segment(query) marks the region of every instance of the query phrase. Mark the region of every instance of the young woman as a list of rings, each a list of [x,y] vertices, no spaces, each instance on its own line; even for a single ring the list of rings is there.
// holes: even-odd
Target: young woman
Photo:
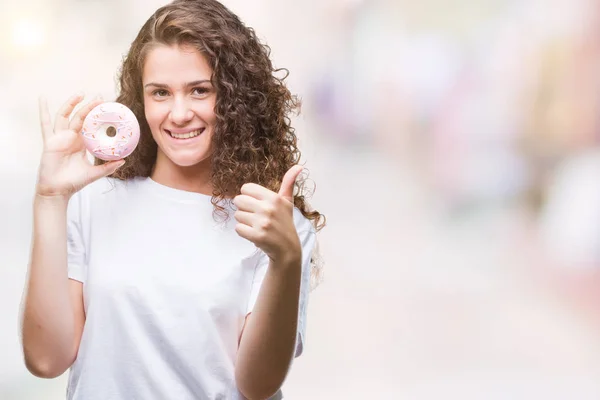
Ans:
[[[309,208],[304,196],[297,140],[288,115],[299,106],[271,65],[268,48],[235,15],[215,0],[178,0],[155,11],[133,42],[120,72],[120,92],[117,101],[129,107],[140,121],[141,137],[137,150],[125,160],[89,164],[80,134],[84,117],[103,100],[95,99],[71,115],[83,96],[73,96],[59,111],[52,126],[45,101],[40,106],[44,144],[34,202],[33,244],[22,314],[22,339],[26,366],[36,377],[55,378],[70,368],[67,398],[89,400],[174,399],[265,399],[282,397],[280,389],[293,358],[302,352],[308,291],[317,267],[313,261],[317,230],[325,224],[322,214]]]

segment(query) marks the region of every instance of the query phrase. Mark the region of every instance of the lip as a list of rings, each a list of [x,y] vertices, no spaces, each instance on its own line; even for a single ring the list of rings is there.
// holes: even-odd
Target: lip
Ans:
[[[170,133],[180,134],[184,134],[189,133],[194,131],[199,130],[205,129],[205,127],[194,127],[196,128],[177,129],[164,129],[167,133],[172,132]]]
[[[192,138],[182,139],[178,139],[171,136],[169,132],[180,134],[192,132],[198,129],[192,129],[173,131],[165,129],[163,131],[164,134],[171,143],[179,145],[191,144],[200,139],[203,135],[205,131],[205,128],[199,128],[203,131],[200,134]]]

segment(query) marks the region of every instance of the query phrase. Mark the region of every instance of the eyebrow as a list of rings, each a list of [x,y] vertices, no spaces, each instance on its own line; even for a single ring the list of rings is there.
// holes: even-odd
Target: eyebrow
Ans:
[[[200,85],[206,83],[210,83],[211,81],[207,79],[203,79],[205,80],[198,80],[187,83],[186,84],[185,86],[188,87]],[[151,87],[149,86],[160,88],[168,88],[168,85],[161,83],[150,82],[143,87]]]

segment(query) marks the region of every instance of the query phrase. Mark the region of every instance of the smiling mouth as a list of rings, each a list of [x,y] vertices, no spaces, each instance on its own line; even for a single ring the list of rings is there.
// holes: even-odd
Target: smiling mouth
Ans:
[[[181,140],[190,139],[198,136],[204,132],[205,128],[200,128],[200,129],[185,133],[182,134],[174,133],[170,131],[165,129],[166,133],[170,136],[175,139]]]

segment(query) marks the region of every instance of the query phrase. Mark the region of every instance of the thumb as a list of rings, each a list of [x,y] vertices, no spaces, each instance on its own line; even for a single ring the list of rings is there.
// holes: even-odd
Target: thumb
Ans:
[[[93,166],[90,176],[91,179],[89,183],[93,182],[101,178],[109,175],[115,172],[119,168],[125,164],[125,160],[119,160],[115,161],[111,161],[100,165]]]
[[[285,198],[289,201],[293,203],[293,191],[295,182],[298,176],[302,171],[304,167],[299,165],[295,165],[289,169],[284,176],[282,182],[279,192],[279,194]]]

